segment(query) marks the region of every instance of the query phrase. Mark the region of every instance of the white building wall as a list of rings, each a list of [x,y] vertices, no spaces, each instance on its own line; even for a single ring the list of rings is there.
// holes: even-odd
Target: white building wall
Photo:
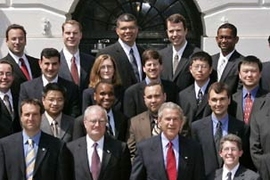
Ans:
[[[270,34],[270,0],[194,0],[198,8],[202,13],[202,20],[204,28],[204,33],[201,41],[203,50],[213,54],[219,51],[215,41],[216,32],[218,27],[225,22],[229,22],[235,25],[238,29],[238,34],[240,38],[239,42],[237,46],[238,51],[244,55],[248,55],[252,54],[257,56],[263,61],[270,60],[270,49],[267,43],[267,39]],[[79,0],[0,0],[0,57],[5,56],[7,52],[5,41],[5,30],[9,24],[15,23],[23,25],[27,32],[27,41],[26,52],[38,58],[41,51],[44,47],[54,47],[60,50],[62,46],[61,31],[61,25],[70,15],[74,10]],[[49,22],[49,29],[44,33],[45,22]]]

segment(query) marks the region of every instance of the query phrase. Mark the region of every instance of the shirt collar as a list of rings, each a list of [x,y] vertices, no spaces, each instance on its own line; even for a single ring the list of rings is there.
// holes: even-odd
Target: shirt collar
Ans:
[[[27,60],[26,56],[25,55],[24,53],[22,56],[23,57],[20,57],[16,55],[9,50],[8,51],[8,52],[13,59],[14,59],[17,64],[19,63],[19,59],[22,58],[25,60]]]
[[[249,92],[244,86],[242,92],[243,92],[242,94],[243,96],[243,100],[247,95],[247,93],[250,93],[251,95],[251,97],[255,98],[258,90],[259,89],[259,85],[257,86]]]
[[[35,143],[37,145],[39,145],[39,143],[41,135],[41,131],[40,131],[35,135],[33,137],[29,137],[26,133],[24,129],[22,132],[23,139],[23,143],[26,144],[28,140],[28,139],[32,139]]]
[[[102,147],[103,149],[104,141],[104,136],[103,136],[97,141],[93,141],[87,134],[86,137],[87,147],[91,147],[89,148],[93,147],[94,143],[97,143],[99,145],[96,147]]]
[[[235,48],[233,51],[224,57],[222,53],[220,51],[220,58],[225,59],[227,62],[229,60],[232,55],[235,51]]]
[[[227,177],[228,172],[231,172],[232,173],[231,178],[232,179],[234,179],[234,177],[236,173],[236,172],[238,169],[240,165],[239,162],[234,168],[230,170],[224,165],[223,166],[223,175],[222,175],[225,180]]]
[[[146,84],[150,84],[151,82],[151,81],[146,75],[145,80]],[[157,81],[154,82],[160,83],[161,81],[160,77]]]
[[[175,50],[174,45],[173,48],[173,57],[177,54],[180,56],[178,57],[182,57],[184,51],[187,45],[187,41],[185,39],[185,42],[181,49],[178,51]]]
[[[224,118],[218,120],[214,113],[212,113],[211,116],[213,122],[216,128],[217,123],[220,121],[222,123],[222,127],[223,127],[227,126],[229,118],[228,114],[226,114]]]
[[[58,123],[59,128],[60,127],[62,116],[62,112],[54,119],[46,112],[48,111],[45,111],[44,114],[47,119],[48,120],[50,125],[52,124],[54,120]]]
[[[50,83],[57,83],[58,81],[58,74],[52,81],[48,81],[45,77],[43,73],[41,77],[42,77],[43,86],[45,86]]]
[[[200,88],[195,80],[194,82],[195,90],[196,94],[196,96],[201,88],[201,90],[203,95],[204,95],[207,87],[210,80],[210,79],[209,77],[205,84],[201,87]]]
[[[0,97],[3,101],[5,95],[8,95],[11,100],[12,98],[11,90],[10,89],[5,93],[4,93],[0,91]]]
[[[71,54],[64,45],[63,52],[64,55],[66,60],[69,61],[70,61],[73,56],[75,57],[76,63],[79,59],[79,49],[77,50],[75,54]]]
[[[178,147],[179,145],[179,135],[178,135],[172,140],[171,141],[167,139],[167,138],[162,131],[161,136],[162,143],[163,149],[165,147],[166,148],[169,142],[172,142],[173,146]]]

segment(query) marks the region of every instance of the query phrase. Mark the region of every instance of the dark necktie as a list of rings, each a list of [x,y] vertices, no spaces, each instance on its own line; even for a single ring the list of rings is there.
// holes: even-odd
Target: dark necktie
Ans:
[[[131,47],[129,54],[132,67],[138,83],[139,81],[140,83],[140,77],[138,69],[138,67],[135,56],[134,55],[133,49]]]
[[[220,141],[222,137],[222,124],[219,120],[216,126],[216,131],[214,136],[216,149],[217,156],[219,164],[220,168],[222,164],[222,160],[220,156],[219,155]]]
[[[94,148],[92,155],[91,161],[91,165],[90,170],[92,174],[93,180],[97,180],[100,172],[100,169],[101,165],[99,156],[97,152],[97,145],[99,144],[95,143],[93,145],[93,150]]]
[[[10,102],[9,97],[6,93],[4,96],[4,100],[3,98],[4,102],[4,103],[6,107],[12,118],[13,120],[13,114],[12,107]]]
[[[233,173],[229,172],[227,174],[227,180],[232,180],[232,176],[231,178],[232,174]]]
[[[110,122],[110,116],[108,116],[108,121],[106,125],[107,133],[111,135],[111,136],[115,136],[113,134],[112,128]]]
[[[20,68],[25,76],[27,80],[31,80],[27,67],[23,58],[19,58],[20,64],[21,62]]]
[[[71,73],[73,80],[75,84],[79,85],[79,80],[80,82],[79,77],[77,66],[76,63],[76,58],[73,56],[71,59]]]
[[[203,98],[203,94],[200,88],[198,92],[197,106],[199,106],[201,103]]]
[[[28,139],[28,150],[26,154],[25,160],[26,166],[26,180],[31,180],[33,179],[33,175],[35,163],[35,159],[36,155],[34,148],[34,141],[32,139]]]
[[[168,180],[176,180],[177,176],[176,161],[175,155],[173,150],[173,146],[172,142],[169,142],[167,146],[168,146],[167,156],[166,163],[167,161],[166,167],[168,178]]]
[[[252,108],[253,104],[253,102],[251,98],[251,94],[249,93],[248,92],[245,99],[244,110],[244,122],[247,124],[249,124],[249,121]]]
[[[59,137],[58,130],[58,122],[55,120],[53,120],[52,124],[51,124],[53,132],[54,137]]]
[[[179,55],[176,54],[174,57],[173,64],[173,76],[175,74],[179,61]]]

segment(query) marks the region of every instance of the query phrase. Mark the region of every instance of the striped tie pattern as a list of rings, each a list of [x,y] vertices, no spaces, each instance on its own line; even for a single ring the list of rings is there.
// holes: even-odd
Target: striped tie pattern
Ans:
[[[33,174],[35,163],[35,156],[36,156],[34,148],[34,141],[32,139],[28,139],[28,151],[26,155],[25,161],[26,163],[26,179],[28,180],[32,180],[33,178]]]

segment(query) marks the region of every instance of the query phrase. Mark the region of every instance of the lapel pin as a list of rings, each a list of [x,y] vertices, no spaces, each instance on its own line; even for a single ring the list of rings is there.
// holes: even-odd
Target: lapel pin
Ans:
[[[187,160],[189,158],[186,156],[183,158]]]
[[[47,149],[43,148],[42,147],[42,151],[45,151]]]
[[[110,153],[110,150],[107,150],[107,153]]]

